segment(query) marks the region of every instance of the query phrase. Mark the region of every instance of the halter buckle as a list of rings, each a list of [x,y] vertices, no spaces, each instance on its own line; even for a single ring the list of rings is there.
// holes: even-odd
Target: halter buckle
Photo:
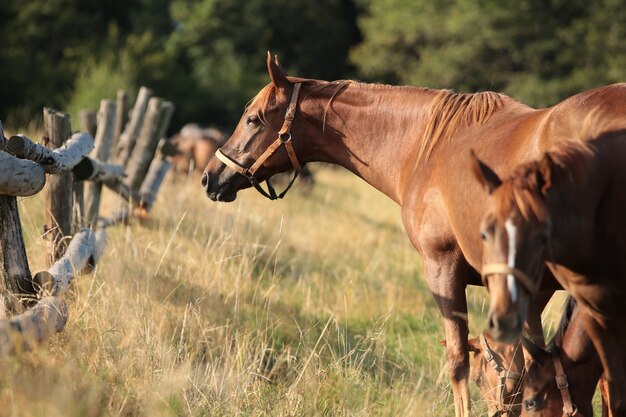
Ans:
[[[556,375],[555,378],[557,386],[557,388],[561,390],[564,389],[568,388],[569,386],[567,378],[565,374],[560,374],[562,375]]]

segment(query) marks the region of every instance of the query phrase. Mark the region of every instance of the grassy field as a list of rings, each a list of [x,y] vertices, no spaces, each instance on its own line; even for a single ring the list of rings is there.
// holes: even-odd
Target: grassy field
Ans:
[[[31,416],[311,416],[315,415],[384,416],[454,416],[445,361],[442,320],[421,275],[420,259],[403,232],[398,206],[348,172],[322,167],[317,170],[318,183],[310,196],[293,190],[283,202],[269,202],[248,189],[233,204],[213,203],[205,197],[197,180],[167,180],[149,221],[111,228],[107,250],[94,274],[78,277],[72,290],[70,320],[64,331],[37,350],[0,360],[0,415]],[[43,269],[44,243],[40,236],[43,222],[43,194],[19,201],[32,271]],[[484,288],[469,288],[471,334],[476,335],[485,322],[486,300]],[[547,328],[557,322],[562,297],[547,308]],[[473,391],[475,415],[480,415],[486,409]],[[114,196],[105,194],[105,211],[112,207]]]

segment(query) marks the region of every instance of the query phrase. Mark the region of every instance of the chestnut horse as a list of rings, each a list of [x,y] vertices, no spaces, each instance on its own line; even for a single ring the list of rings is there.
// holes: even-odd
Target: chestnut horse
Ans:
[[[506,96],[491,92],[463,94],[425,88],[364,84],[352,81],[331,82],[290,77],[268,56],[267,64],[271,81],[248,105],[231,137],[206,167],[202,180],[207,196],[213,201],[234,201],[239,190],[253,186],[275,174],[312,161],[321,161],[343,166],[366,181],[400,205],[404,226],[412,243],[422,256],[426,281],[443,316],[449,366],[457,416],[469,415],[470,401],[468,383],[469,366],[466,285],[481,285],[482,245],[478,231],[480,221],[486,208],[480,187],[463,169],[469,162],[469,148],[477,149],[495,168],[507,173],[516,164],[536,158],[557,139],[568,137],[580,128],[580,121],[590,106],[602,104],[613,107],[615,97],[626,99],[626,87],[614,85],[576,95],[549,109],[536,110]],[[532,333],[542,338],[540,313],[547,299],[532,305],[529,322]],[[541,286],[550,294],[558,285],[548,275]]]
[[[480,391],[483,400],[487,405],[489,417],[517,417],[521,415],[522,395],[522,390],[524,386],[525,364],[520,342],[514,344],[498,342],[491,337],[488,332],[484,332],[477,337],[468,340],[469,351],[473,353],[473,358],[470,373],[470,379],[476,384]],[[442,339],[441,343],[446,347],[446,341]]]
[[[624,102],[616,101],[612,109],[595,111],[586,120],[579,140],[566,141],[545,154],[541,159],[520,165],[504,182],[487,166],[479,161],[475,162],[474,170],[479,180],[489,190],[488,207],[482,226],[485,247],[483,265],[491,274],[489,280],[492,314],[506,321],[512,317],[524,319],[525,310],[519,300],[528,299],[536,289],[545,262],[562,285],[575,297],[581,308],[580,317],[598,352],[609,387],[610,407],[614,416],[626,416],[626,321],[624,317],[624,302],[626,295],[626,175],[626,131],[623,127],[624,120],[615,120],[613,112],[626,107]],[[512,293],[510,283],[521,277],[525,288]]]
[[[556,334],[545,349],[523,338],[523,342],[533,358],[525,377],[523,399],[525,414],[529,416],[546,417],[551,416],[560,417],[566,412],[571,415],[593,416],[592,400],[598,380],[602,381],[601,388],[603,398],[602,407],[602,416],[609,417],[606,387],[602,378],[602,365],[591,340],[587,334],[579,317],[574,297],[569,296],[565,304],[565,310]]]
[[[173,166],[173,171],[184,175],[188,175],[194,173],[201,175],[205,166],[212,157],[217,149],[224,144],[226,138],[223,132],[215,128],[201,128],[195,124],[187,124],[181,128],[180,132],[173,136],[171,141],[176,147],[179,153],[174,157]]]

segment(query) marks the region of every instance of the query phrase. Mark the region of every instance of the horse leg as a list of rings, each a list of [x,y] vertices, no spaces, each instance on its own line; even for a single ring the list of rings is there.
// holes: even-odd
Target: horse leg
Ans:
[[[444,319],[444,325],[447,344],[447,357],[454,400],[456,417],[469,417],[470,405],[469,380],[469,358],[467,312],[467,305],[465,292],[467,280],[462,277],[463,272],[459,260],[464,258],[458,254],[451,254],[447,256],[436,259],[424,257],[424,269],[427,282]]]
[[[624,340],[620,327],[612,319],[607,323],[601,323],[594,317],[585,311],[583,315],[585,327],[593,342],[603,366],[604,372],[603,376],[608,386],[609,414],[614,417],[626,417],[626,398],[623,394],[626,393],[626,368],[622,357],[623,353],[617,341]]]

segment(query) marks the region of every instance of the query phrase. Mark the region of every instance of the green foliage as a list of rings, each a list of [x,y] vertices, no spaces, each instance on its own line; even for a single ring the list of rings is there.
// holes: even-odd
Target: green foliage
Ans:
[[[529,104],[540,106],[552,104],[569,95],[584,89],[622,80],[626,61],[626,47],[617,39],[624,39],[625,2],[621,0],[605,0],[596,2],[552,0],[525,0],[513,2],[502,2],[495,0],[481,0],[474,2],[459,0],[432,1],[371,0],[367,7],[367,12],[359,21],[365,40],[354,49],[351,58],[365,77],[373,79],[473,92],[488,89],[503,91]]]
[[[24,124],[40,114],[43,105],[75,110],[83,106],[93,107],[121,87],[135,92],[140,85],[148,85],[158,94],[177,103],[173,127],[191,121],[232,127],[246,102],[268,81],[265,65],[266,50],[277,53],[290,74],[323,79],[364,78],[373,81],[426,86],[472,92],[490,89],[504,92],[531,105],[546,106],[583,89],[623,80],[626,63],[626,0],[521,0],[517,2],[448,0],[321,0],[314,2],[302,0],[30,0],[26,2],[1,2],[0,7],[0,34],[2,38],[0,78],[3,82],[0,119],[10,115],[14,124]]]

